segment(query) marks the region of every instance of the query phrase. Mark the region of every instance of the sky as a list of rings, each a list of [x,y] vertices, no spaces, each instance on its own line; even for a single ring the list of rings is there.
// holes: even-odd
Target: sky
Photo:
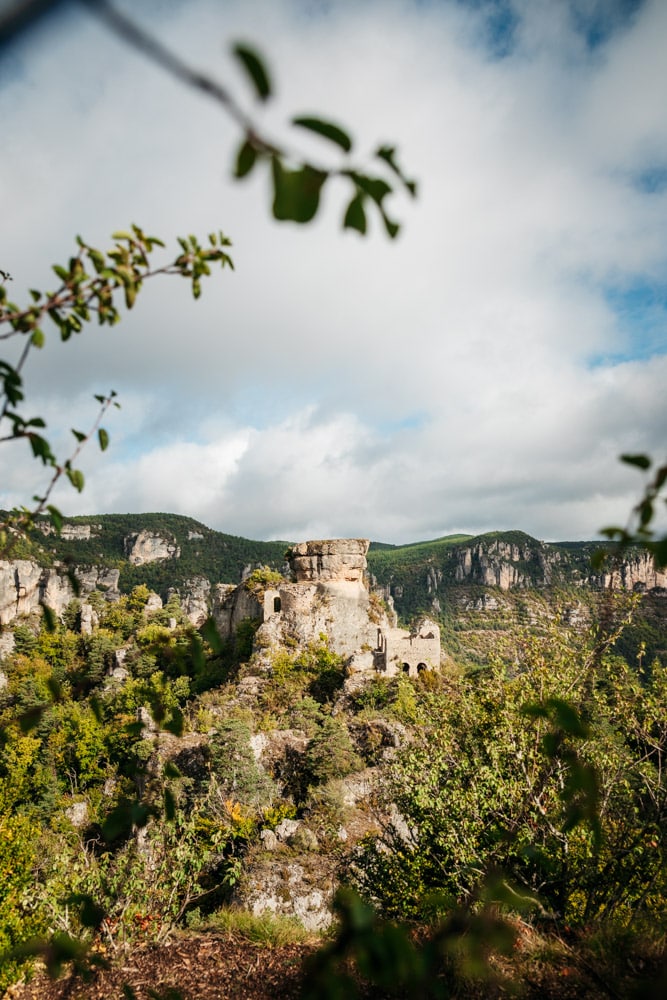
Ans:
[[[591,539],[609,523],[625,523],[643,488],[640,473],[619,463],[619,454],[645,452],[664,461],[667,385],[667,5],[660,0],[186,0],[117,3],[189,63],[226,84],[266,133],[333,168],[345,163],[337,147],[289,127],[293,115],[316,114],[343,124],[355,140],[351,162],[370,168],[378,145],[395,143],[403,169],[420,184],[416,201],[398,190],[387,205],[402,227],[394,242],[373,219],[366,239],[341,227],[348,191],[340,180],[327,186],[318,220],[307,226],[273,221],[267,171],[238,182],[230,177],[240,133],[221,107],[174,80],[114,36],[77,3],[68,4],[0,52],[0,268],[12,272],[12,300],[24,303],[29,288],[54,288],[50,264],[68,261],[76,234],[107,250],[112,232],[135,222],[176,250],[176,236],[222,229],[231,239],[235,270],[214,272],[195,303],[185,282],[169,277],[147,282],[133,310],[114,329],[92,325],[66,344],[47,328],[47,345],[30,357],[25,378],[30,408],[47,419],[49,435],[66,456],[72,427],[86,430],[96,417],[94,394],[115,390],[122,406],[105,421],[111,442],[105,454],[90,445],[79,459],[87,484],[81,495],[65,484],[53,497],[65,514],[162,511],[187,514],[218,530],[261,540],[359,536],[398,544],[460,532],[520,529],[542,540]],[[0,447],[0,507],[28,503],[46,480],[24,441]],[[277,96],[260,107],[229,50],[236,41],[252,42],[269,64]]]

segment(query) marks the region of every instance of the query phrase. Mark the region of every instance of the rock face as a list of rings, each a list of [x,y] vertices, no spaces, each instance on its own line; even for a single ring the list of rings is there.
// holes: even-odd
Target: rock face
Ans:
[[[81,524],[66,523],[61,526],[60,535],[63,540],[87,541],[94,537],[100,529],[101,525]],[[55,533],[55,529],[51,523],[45,521],[38,524],[39,529],[47,536]]]
[[[637,552],[626,557],[620,564],[609,572],[601,575],[599,582],[600,586],[641,592],[649,590],[661,589],[667,589],[667,570],[657,571],[651,555],[647,552]]]
[[[332,905],[335,889],[337,884],[330,859],[311,853],[303,854],[287,853],[280,864],[274,850],[281,841],[276,837],[266,855],[258,857],[249,866],[235,895],[235,902],[248,909],[256,916],[268,912],[295,918],[308,930],[315,932],[325,930],[333,921]]]
[[[196,577],[187,581],[181,589],[180,602],[184,613],[195,627],[201,627],[209,616],[209,610],[211,590],[211,585],[208,579],[204,577]]]
[[[304,542],[293,546],[288,555],[288,561],[295,583],[363,582],[367,564],[366,558],[369,542],[365,539],[336,539]]]
[[[67,605],[75,595],[69,579],[55,568],[43,568],[28,560],[0,561],[0,625],[8,624],[18,617],[31,614],[39,609],[41,604],[47,604],[57,615],[61,615]],[[75,573],[80,586],[80,596],[84,597],[95,590],[104,591],[108,597],[118,596],[119,570],[100,567],[89,567],[82,569],[76,569]]]
[[[467,582],[485,586],[496,586],[503,590],[535,586],[542,587],[551,585],[552,579],[552,565],[559,560],[559,552],[546,554],[540,546],[533,546],[529,543],[517,544],[498,540],[490,544],[481,542],[473,546],[458,549],[455,576],[456,582]]]
[[[156,561],[180,557],[180,549],[174,538],[165,538],[157,533],[146,530],[125,537],[125,552],[130,563],[137,566]]]

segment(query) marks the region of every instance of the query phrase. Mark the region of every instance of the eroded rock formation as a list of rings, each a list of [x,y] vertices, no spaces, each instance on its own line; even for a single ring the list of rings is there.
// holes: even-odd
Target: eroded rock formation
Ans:
[[[295,583],[357,582],[363,582],[367,564],[366,556],[370,542],[365,539],[335,539],[303,542],[293,546],[288,553],[288,561]]]
[[[180,549],[174,538],[167,538],[149,530],[143,530],[125,537],[125,552],[130,563],[137,566],[156,561],[180,557]]]
[[[41,604],[45,604],[60,616],[67,605],[76,595],[66,574],[55,568],[43,568],[29,560],[0,561],[0,625],[7,625],[19,617],[27,615],[39,610]],[[81,590],[79,596],[84,597],[97,589],[110,597],[118,596],[119,570],[101,567],[88,567],[74,570]]]

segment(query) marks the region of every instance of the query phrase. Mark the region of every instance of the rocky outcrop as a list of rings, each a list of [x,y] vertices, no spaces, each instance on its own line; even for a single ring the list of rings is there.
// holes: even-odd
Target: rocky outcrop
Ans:
[[[212,615],[222,638],[232,638],[241,622],[246,619],[261,621],[263,608],[257,596],[249,590],[243,584],[238,587],[232,584],[218,584],[213,588],[212,597]]]
[[[9,624],[17,618],[38,611],[44,603],[60,616],[68,604],[76,596],[68,576],[55,568],[43,568],[29,560],[0,561],[0,625]],[[100,567],[87,567],[74,570],[79,586],[79,596],[83,598],[95,590],[104,591],[107,597],[118,596],[119,571]]]
[[[59,534],[63,540],[83,541],[87,541],[95,537],[101,529],[101,525],[64,523],[61,528]],[[56,530],[50,522],[45,521],[38,523],[37,527],[47,536],[56,534]]]
[[[321,642],[324,636],[330,649],[346,659],[350,670],[356,677],[379,670],[391,675],[401,670],[430,669],[439,665],[439,626],[431,621],[427,633],[412,634],[395,628],[396,616],[376,595],[370,595],[366,585],[366,554],[369,542],[363,539],[340,539],[299,543],[292,548],[287,556],[293,580],[272,583],[265,589],[253,589],[247,582],[236,588],[226,589],[218,601],[214,598],[214,616],[221,636],[232,639],[241,621],[248,617],[258,622],[254,646],[254,665],[269,672],[272,668],[272,652],[283,647],[294,648]],[[391,634],[391,658],[386,658],[387,638]],[[399,657],[397,643],[402,639],[406,641]]]
[[[622,561],[607,572],[600,575],[596,581],[600,587],[640,592],[652,590],[667,590],[667,568],[660,571],[656,569],[652,556],[647,552],[640,551],[627,555]]]
[[[501,540],[496,540],[490,543],[481,541],[471,546],[458,549],[456,555],[455,581],[495,587],[505,590],[526,587],[544,587],[551,585],[553,564],[559,561],[560,556],[558,552],[548,553],[538,544],[508,542]]]
[[[288,561],[295,583],[358,582],[363,581],[367,563],[366,559],[369,543],[367,539],[336,539],[304,542],[293,546],[288,555]]]
[[[333,921],[332,905],[336,884],[332,859],[311,852],[295,854],[282,847],[286,854],[279,864],[274,850],[255,857],[249,865],[236,892],[234,901],[257,916],[267,912],[295,918],[308,930],[315,932],[327,929]]]
[[[209,616],[211,600],[211,583],[206,577],[196,577],[189,580],[181,587],[179,597],[182,610],[190,621],[196,627],[201,627]]]
[[[15,645],[15,638],[13,632],[9,631],[10,632],[0,633],[0,662],[14,651]],[[6,685],[6,676],[4,679],[4,685],[2,679],[4,675],[0,674],[0,689]]]
[[[137,566],[152,562],[180,557],[180,549],[173,537],[167,538],[155,532],[144,530],[127,536],[124,541],[125,553],[130,563]]]

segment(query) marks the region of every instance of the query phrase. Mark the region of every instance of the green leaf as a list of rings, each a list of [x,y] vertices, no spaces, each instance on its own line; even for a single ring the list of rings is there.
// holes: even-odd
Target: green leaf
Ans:
[[[109,443],[109,436],[107,431],[103,428],[99,428],[98,433],[98,437],[100,449],[104,452],[107,448]]]
[[[350,177],[360,189],[370,196],[380,206],[382,201],[392,190],[391,186],[382,178],[366,176],[355,171],[343,171],[344,175]]]
[[[73,434],[78,442],[84,442],[87,436],[85,433],[78,431],[74,429],[71,429],[72,434]]]
[[[416,197],[417,193],[417,185],[415,181],[407,179],[398,165],[395,158],[396,154],[396,147],[382,146],[377,150],[375,155],[384,161],[402,182],[412,197]]]
[[[164,724],[164,729],[176,736],[181,736],[183,732],[184,722],[183,714],[179,708],[174,708],[172,711],[172,718]]]
[[[82,472],[76,469],[68,468],[66,470],[66,474],[73,487],[80,493],[84,487],[84,477]]]
[[[609,557],[609,553],[604,549],[600,548],[593,553],[590,560],[592,569],[596,571],[601,570]]]
[[[54,702],[60,702],[63,696],[62,687],[60,683],[55,676],[51,675],[47,680],[47,686]],[[47,608],[45,604],[43,608]]]
[[[80,918],[82,923],[85,927],[94,928],[98,927],[104,919],[106,915],[104,910],[90,895],[82,893],[73,893],[64,901],[71,906],[78,906],[80,909]]]
[[[43,612],[45,626],[48,632],[55,632],[57,625],[57,617],[53,609],[45,604],[41,604]]]
[[[357,230],[360,234],[365,235],[367,228],[367,221],[364,206],[364,195],[360,193],[353,197],[348,206],[344,219],[343,228],[349,228]]]
[[[102,835],[107,842],[111,842],[121,836],[125,836],[132,832],[133,827],[145,827],[150,817],[150,809],[141,803],[123,800],[109,813],[102,827]]]
[[[75,597],[79,597],[81,588],[81,585],[79,579],[76,574],[74,568],[70,567],[67,571],[66,575],[69,582],[72,588]]]
[[[42,715],[49,706],[48,704],[43,704],[32,707],[19,715],[18,720],[20,728],[23,733],[27,733],[34,728],[40,723]]]
[[[60,533],[63,523],[63,518],[59,509],[52,505],[48,505],[46,509],[50,516],[50,519],[56,532]]]
[[[247,140],[240,145],[237,155],[234,173],[235,178],[242,178],[248,175],[255,165],[257,158],[257,152],[254,146]]]
[[[650,469],[651,464],[651,459],[647,456],[643,454],[624,454],[620,456],[620,461],[644,470]]]
[[[34,457],[41,458],[44,464],[50,464],[53,460],[53,455],[51,451],[50,446],[47,440],[39,435],[31,432],[28,436]]]
[[[243,67],[254,86],[259,99],[265,102],[271,95],[271,86],[268,72],[261,58],[255,50],[237,42],[232,49],[234,55]]]
[[[125,301],[127,309],[131,309],[135,302],[137,293],[140,283],[131,281],[126,283],[124,288],[125,294]]]
[[[651,545],[651,549],[654,559],[655,564],[657,569],[663,569],[667,564],[667,536],[656,542]]]
[[[389,217],[381,207],[380,209],[381,215],[387,232],[390,238],[393,239],[397,236],[400,230],[400,225],[389,218]]]
[[[352,141],[349,136],[343,129],[331,122],[317,118],[305,116],[292,119],[292,124],[299,127],[306,129],[328,139],[348,153],[352,150]]]
[[[587,736],[588,730],[586,726],[576,710],[569,702],[558,698],[551,698],[546,702],[547,707],[552,710],[557,723],[563,731],[571,735],[579,738],[583,738]]]
[[[302,224],[309,222],[313,219],[319,207],[320,192],[328,176],[326,172],[319,171],[307,164],[300,169],[288,170],[277,157],[272,157],[272,169],[274,188],[273,215],[278,221],[293,221]]]
[[[653,517],[653,505],[650,500],[645,499],[638,508],[640,517],[640,525],[645,528],[651,521]]]
[[[216,654],[221,654],[223,647],[223,643],[218,629],[214,619],[210,616],[202,626],[200,631],[205,640]]]
[[[164,811],[167,821],[173,821],[176,814],[176,801],[173,792],[168,788],[164,788]]]
[[[42,330],[37,327],[33,332],[31,336],[31,345],[39,349],[40,349],[44,346],[45,340],[44,334]]]

